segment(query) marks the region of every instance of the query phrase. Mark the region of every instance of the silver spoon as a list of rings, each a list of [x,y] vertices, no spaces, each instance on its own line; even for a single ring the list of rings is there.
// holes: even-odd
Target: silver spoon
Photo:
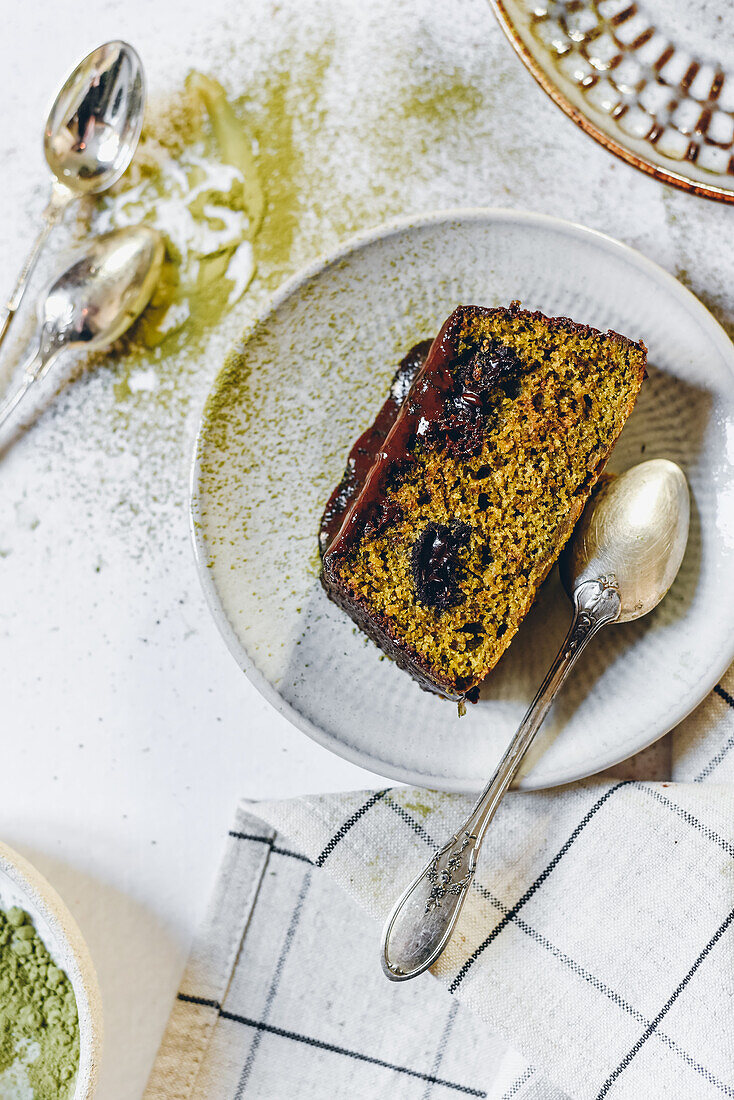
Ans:
[[[164,255],[164,246],[160,233],[148,226],[135,226],[112,231],[94,239],[83,254],[53,282],[39,306],[40,331],[38,348],[24,368],[21,384],[0,406],[0,428],[4,424],[32,385],[44,376],[55,359],[64,349],[78,347],[97,349],[110,345],[130,327],[148,303],[158,280]]]
[[[651,460],[605,482],[588,503],[561,561],[562,582],[574,601],[574,617],[566,639],[495,772],[463,825],[427,864],[399,899],[386,923],[381,944],[381,964],[387,977],[397,982],[417,976],[435,963],[449,942],[467,894],[485,832],[560,688],[590,639],[607,623],[632,621],[648,613],[661,601],[677,575],[686,547],[689,522],[689,497],[685,477],[678,466],[666,460]]]
[[[145,100],[145,80],[140,58],[132,46],[120,41],[112,41],[101,46],[88,55],[65,81],[51,109],[44,132],[44,150],[47,162],[55,176],[50,200],[43,214],[43,226],[27,258],[0,321],[0,345],[22,300],[31,273],[44,243],[72,200],[85,193],[99,193],[110,187],[128,167],[137,145],[142,126]]]

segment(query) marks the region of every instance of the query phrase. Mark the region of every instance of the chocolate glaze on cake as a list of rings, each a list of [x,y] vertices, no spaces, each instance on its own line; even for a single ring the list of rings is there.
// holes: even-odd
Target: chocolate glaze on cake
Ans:
[[[424,356],[426,342],[416,345],[401,363],[396,379],[399,393],[412,372],[413,383],[404,399],[389,398],[372,426],[355,444],[345,478],[327,505],[329,538],[328,550],[343,553],[358,537],[382,532],[396,516],[385,512],[384,491],[386,478],[396,464],[409,461],[417,439],[425,446],[439,445],[450,454],[468,454],[481,444],[487,421],[486,392],[500,381],[512,388],[513,381],[522,370],[522,365],[511,349],[497,343],[478,353],[474,348],[464,358],[458,354],[458,336],[464,318],[458,309],[447,320]],[[347,505],[341,510],[342,522],[337,530],[336,514],[342,499]],[[354,475],[345,485],[353,459]]]
[[[423,340],[414,345],[400,363],[391,385],[388,397],[371,425],[356,441],[349,454],[342,479],[330,496],[321,519],[319,535],[319,546],[322,557],[341,527],[347,511],[358,495],[381,447],[394,423],[417,374],[425,362],[432,344],[432,340]]]
[[[500,346],[492,349],[493,354],[477,354],[457,363],[456,338],[461,319],[457,311],[449,317],[434,340],[423,340],[412,347],[400,363],[387,398],[370,427],[359,437],[350,451],[344,475],[327,502],[320,525],[319,546],[322,557],[337,546],[342,550],[360,534],[376,535],[386,528],[395,517],[382,496],[384,475],[393,461],[406,461],[417,436],[423,436],[423,444],[459,445],[459,450],[470,450],[483,430],[483,390],[503,376],[509,381],[521,366],[510,349]],[[462,524],[433,533],[428,561],[422,564],[427,549],[422,539],[414,546],[413,565],[418,592],[426,605],[444,609],[460,602],[458,550],[469,541],[470,528]],[[415,655],[397,638],[392,636],[387,623],[379,627],[370,616],[341,598],[338,587],[329,584],[325,568],[320,579],[331,599],[346,610],[362,630],[426,690],[437,691],[436,681],[425,673]],[[454,694],[443,691],[449,699],[476,701],[478,689]],[[451,361],[454,374],[447,369]]]

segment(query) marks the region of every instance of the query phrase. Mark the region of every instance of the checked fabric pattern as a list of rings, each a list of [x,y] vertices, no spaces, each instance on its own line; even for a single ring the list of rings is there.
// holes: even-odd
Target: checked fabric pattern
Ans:
[[[240,808],[207,923],[193,951],[145,1099],[216,1100],[241,1097],[447,1098],[464,1095],[500,1100],[642,1100],[734,1097],[734,927],[734,676],[731,672],[672,736],[671,781],[605,776],[549,792],[509,794],[492,825],[456,937],[431,975],[396,986],[385,981],[378,967],[379,928],[398,893],[469,807],[470,799],[408,788],[312,797]]]
[[[375,925],[333,881],[258,819],[239,809],[205,927],[190,960],[145,1100],[232,1100],[236,1098],[333,1098],[391,1097],[420,1100],[436,1097],[485,1097],[504,1055],[504,1042],[487,1034],[487,1028],[428,976],[425,984],[398,988],[385,980],[375,962]],[[506,1077],[509,1089],[525,1063],[516,1057],[508,1062]]]

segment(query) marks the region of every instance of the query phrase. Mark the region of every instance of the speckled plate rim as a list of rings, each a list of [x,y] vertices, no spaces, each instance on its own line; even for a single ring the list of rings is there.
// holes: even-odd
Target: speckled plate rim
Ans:
[[[251,683],[275,710],[322,747],[368,771],[407,784],[456,793],[476,793],[482,785],[386,763],[331,736],[284,699],[255,663],[229,621],[211,574],[209,553],[200,510],[201,451],[205,441],[206,409],[231,352],[246,345],[252,335],[297,289],[356,251],[409,229],[421,229],[446,222],[519,222],[530,228],[552,229],[596,244],[602,251],[617,252],[675,296],[679,296],[718,346],[729,366],[734,387],[734,344],[707,308],[671,274],[637,250],[604,233],[567,220],[535,212],[495,207],[450,208],[403,217],[365,230],[316,259],[289,278],[270,298],[231,348],[204,401],[200,413],[190,469],[189,529],[196,565],[206,602],[228,649]],[[642,738],[632,751],[610,752],[599,759],[595,768],[562,775],[541,784],[534,782],[532,770],[514,785],[520,790],[543,790],[584,779],[616,765],[648,747],[685,719],[699,704],[734,660],[734,620],[726,647],[722,649],[721,659],[690,688],[684,700],[668,708],[649,737]]]
[[[669,184],[694,195],[728,204],[734,204],[734,191],[693,180],[672,170],[668,170],[638,155],[605,133],[571,103],[538,62],[524,42],[502,0],[488,0],[502,29],[517,55],[542,89],[551,99],[576,125],[606,149],[633,167],[663,183]]]
[[[62,898],[38,870],[26,859],[9,846],[0,842],[0,871],[12,882],[16,889],[47,924],[58,954],[63,953],[64,957],[59,960],[68,976],[75,994],[79,1024],[80,1044],[79,1066],[73,1100],[92,1100],[96,1093],[103,1040],[103,1020],[101,996],[95,968],[79,927]],[[37,929],[46,946],[50,946],[41,929]]]

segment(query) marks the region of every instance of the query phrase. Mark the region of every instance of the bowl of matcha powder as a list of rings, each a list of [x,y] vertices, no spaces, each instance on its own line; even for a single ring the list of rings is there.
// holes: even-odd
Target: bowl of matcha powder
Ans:
[[[95,1091],[102,1036],[101,1003],[97,980],[91,959],[78,927],[61,898],[30,863],[7,846],[0,844],[0,1100],[91,1100]]]

